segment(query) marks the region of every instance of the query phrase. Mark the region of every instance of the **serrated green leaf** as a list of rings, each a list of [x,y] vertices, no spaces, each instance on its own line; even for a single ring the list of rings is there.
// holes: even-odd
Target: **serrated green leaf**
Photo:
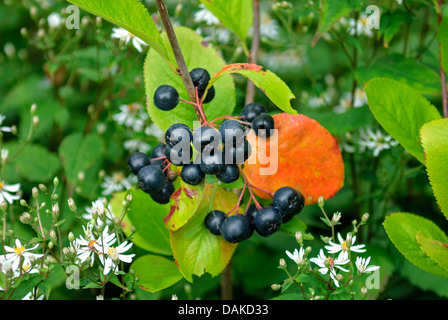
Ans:
[[[130,268],[134,271],[138,279],[137,285],[142,289],[153,293],[169,287],[182,279],[182,275],[179,271],[175,262],[166,258],[154,255],[146,255],[139,258],[133,262]]]
[[[193,282],[193,275],[201,276],[206,272],[214,276],[220,274],[230,260],[238,244],[229,243],[220,236],[213,235],[204,225],[204,220],[207,214],[214,209],[218,209],[225,212],[230,210],[239,198],[234,194],[216,186],[207,185],[203,201],[194,215],[183,227],[178,230],[171,233],[171,242],[173,253],[182,274],[188,281]]]
[[[424,236],[420,231],[417,235],[417,240],[420,245],[422,250],[441,267],[448,271],[448,244],[440,241],[434,240]]]
[[[118,1],[100,0],[66,0],[87,11],[129,31],[132,35],[136,36],[145,42],[165,59],[173,62],[175,61],[172,52],[167,50],[160,36],[160,34],[151,16],[143,4],[136,0],[122,0]]]
[[[446,178],[448,175],[448,163],[447,159],[448,153],[448,119],[440,119],[425,124],[421,129],[421,136],[426,158],[426,167],[428,175],[436,200],[445,216],[448,220],[448,186]]]
[[[197,118],[192,105],[181,101],[173,110],[167,111],[163,111],[156,108],[153,101],[154,94],[157,88],[162,85],[170,85],[177,89],[180,99],[190,100],[181,77],[171,69],[169,65],[152,48],[148,53],[144,67],[145,91],[147,99],[147,109],[152,121],[164,131],[170,126],[175,123],[183,123],[194,129],[199,120]],[[174,27],[188,70],[196,68],[204,68],[212,75],[220,70],[225,64],[214,48],[196,33],[192,30],[184,27]],[[233,80],[229,75],[221,80],[215,87],[215,95],[212,101],[203,105],[204,113],[209,120],[222,116],[232,114],[235,104],[235,88]],[[165,33],[161,35],[166,44],[170,45]]]
[[[397,81],[386,78],[376,78],[365,84],[365,90],[370,108],[376,119],[385,130],[393,137],[408,151],[422,163],[425,164],[425,158],[422,146],[420,143],[420,129],[427,122],[441,118],[439,111],[426,99],[416,91],[410,87]]]
[[[252,26],[253,22],[253,6],[252,1],[230,0],[201,0],[201,3],[219,19],[225,27],[231,30],[244,42],[246,38],[249,30]]]
[[[127,192],[123,192],[114,194],[111,200],[112,209],[115,216],[121,217],[123,208],[122,202],[128,194],[131,194],[133,199],[129,207],[129,210],[123,220],[123,230],[127,236],[132,235],[132,242],[137,246],[152,253],[167,255],[172,255],[169,236],[169,232],[164,223],[164,217],[169,213],[169,206],[156,203],[150,196],[139,189],[132,188]],[[135,232],[132,234],[131,228],[135,226]]]
[[[302,220],[296,216],[294,216],[287,222],[282,224],[280,230],[292,236],[295,236],[296,232],[301,232],[304,240],[312,240],[314,239],[313,235],[307,232],[306,233],[307,227],[305,224]]]
[[[385,219],[383,225],[390,239],[397,249],[410,261],[423,270],[440,277],[447,278],[448,276],[448,271],[439,266],[435,261],[428,257],[422,249],[417,241],[417,235],[419,232],[423,235],[431,239],[445,243],[448,242],[448,238],[442,230],[430,220],[410,213],[394,213]]]
[[[254,64],[242,63],[233,64],[224,66],[221,71],[213,75],[213,76],[209,83],[208,88],[219,83],[220,79],[230,74],[239,74],[244,76],[251,80],[275,105],[286,113],[297,114],[297,111],[292,108],[291,105],[290,100],[295,98],[294,94],[292,93],[290,89],[282,79],[269,70],[264,71],[261,66]]]

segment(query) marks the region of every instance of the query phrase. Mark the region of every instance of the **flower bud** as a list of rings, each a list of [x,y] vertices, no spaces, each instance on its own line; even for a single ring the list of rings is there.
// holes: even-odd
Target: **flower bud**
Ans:
[[[76,212],[77,208],[73,199],[71,198],[70,198],[66,201],[68,201],[68,204],[70,211],[75,212]]]
[[[324,200],[323,196],[319,196],[318,199],[318,206],[322,208],[324,205]]]
[[[21,204],[19,205],[26,206],[27,206],[27,204],[26,200],[22,199],[20,199],[19,203]]]
[[[55,203],[52,207],[52,216],[54,220],[57,220],[59,216],[60,211],[58,203]]]
[[[285,261],[282,257],[279,262],[279,267],[284,270],[284,268],[285,270],[287,266]]]
[[[53,184],[56,188],[59,184],[59,180],[56,176],[53,181]]]
[[[369,218],[369,213],[364,213],[361,219],[363,223],[364,222],[365,223]]]
[[[302,246],[303,244],[303,237],[301,232],[299,231],[295,233],[295,238],[299,245]]]
[[[31,225],[33,221],[33,219],[30,213],[26,212],[22,213],[22,214],[19,219],[23,224],[29,224]]]
[[[281,289],[281,285],[277,284],[272,284],[271,287],[272,290],[277,291],[280,289]]]
[[[73,232],[70,231],[68,235],[68,238],[69,242],[73,242],[75,240],[75,236],[74,236]]]
[[[39,192],[38,188],[34,187],[32,189],[32,194],[33,198],[35,198],[37,200],[39,196]]]

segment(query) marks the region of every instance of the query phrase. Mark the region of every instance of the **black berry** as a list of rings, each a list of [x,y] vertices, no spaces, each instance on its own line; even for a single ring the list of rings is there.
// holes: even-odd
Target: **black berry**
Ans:
[[[303,208],[305,203],[305,199],[302,194],[289,186],[286,186],[279,189],[274,193],[273,200],[273,206],[278,209],[282,217],[293,215],[300,213]]]
[[[139,152],[135,152],[129,156],[127,163],[130,170],[133,174],[137,175],[140,169],[144,167],[145,166],[150,164],[150,160],[148,156],[144,153]]]
[[[243,164],[250,156],[252,149],[250,143],[245,139],[244,139],[242,144],[238,145],[239,146],[234,147],[227,145],[226,144],[224,148],[225,156],[225,163],[230,164]]]
[[[193,146],[194,146],[196,150],[201,151],[207,146],[212,146],[216,147],[218,146],[221,139],[221,136],[219,132],[215,129],[209,126],[202,126],[194,130],[193,137]]]
[[[226,164],[225,167],[224,171],[216,175],[217,179],[222,182],[225,183],[231,183],[237,181],[240,176],[239,166],[232,164]]]
[[[160,204],[168,204],[171,196],[174,192],[174,188],[172,182],[167,180],[164,185],[161,191],[158,192],[153,194],[150,194],[151,198],[156,202]]]
[[[243,118],[242,119],[247,122],[251,122],[259,115],[266,113],[266,109],[262,104],[254,102],[247,105],[243,108],[240,114]]]
[[[255,216],[253,222],[254,227],[258,234],[264,237],[268,237],[277,231],[280,227],[282,223],[282,217],[279,211],[275,208],[271,206],[267,206],[260,209]]]
[[[200,169],[206,174],[213,175],[215,175],[219,174],[225,170],[226,166],[222,152],[218,150],[214,151],[216,152],[204,153],[201,156]]]
[[[190,71],[190,76],[194,85],[198,90],[199,99],[200,97],[201,99],[205,91],[211,78],[210,79],[210,75],[207,70],[206,70],[202,68],[196,68]]]
[[[150,157],[151,164],[156,165],[161,167],[162,166],[165,159],[158,159],[165,157],[165,149],[166,145],[164,144],[158,144],[152,151]],[[158,160],[153,160],[156,159]]]
[[[261,114],[254,118],[252,122],[252,128],[255,132],[257,136],[262,137],[266,137],[266,138],[271,136],[271,132],[274,128],[274,121],[273,117],[267,114]]]
[[[154,97],[154,105],[159,109],[164,111],[168,111],[171,110],[177,106],[179,102],[179,95],[177,91],[174,87],[167,85],[160,85],[155,92]]]
[[[258,210],[255,204],[251,204],[247,210],[246,215],[249,219],[252,225],[253,225],[253,221],[258,211]]]
[[[218,210],[214,210],[207,214],[207,215],[204,221],[206,227],[212,234],[216,235],[220,235],[221,233],[221,228],[222,224],[226,218],[226,214],[222,211]]]
[[[178,143],[182,141],[186,142],[190,144],[193,138],[193,134],[188,126],[182,123],[175,123],[168,128],[165,134],[165,140],[167,144],[168,145],[172,147]]]
[[[203,181],[205,177],[205,173],[201,169],[199,164],[187,164],[182,167],[180,175],[181,175],[181,179],[186,183],[192,185],[197,185],[199,184]]]
[[[182,145],[178,144],[179,145],[175,145],[172,147],[168,145],[167,145],[165,149],[165,155],[168,161],[177,166],[182,166],[191,163],[191,160],[193,152],[191,145],[188,145],[188,147],[183,147]]]
[[[166,180],[165,175],[161,168],[159,166],[151,165],[147,165],[140,169],[138,173],[138,182],[141,189],[145,192],[150,194],[154,194],[160,192],[164,185]]]
[[[244,128],[242,124],[238,121],[234,120],[225,120],[220,126],[219,131],[221,135],[221,140],[225,143],[229,144],[230,143],[234,146],[235,146],[239,143],[240,144],[243,142],[244,138]]]
[[[205,98],[202,102],[203,103],[208,103],[212,101],[215,95],[215,90],[214,86],[211,86],[209,89]]]
[[[232,243],[236,243],[241,242],[249,238],[253,233],[253,228],[248,217],[242,214],[235,214],[237,215],[230,216],[225,219],[221,226],[221,234],[226,241]]]

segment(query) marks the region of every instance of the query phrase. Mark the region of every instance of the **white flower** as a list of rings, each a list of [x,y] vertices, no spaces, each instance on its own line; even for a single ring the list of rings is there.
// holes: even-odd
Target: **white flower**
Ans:
[[[262,15],[260,21],[260,35],[261,37],[265,37],[272,40],[277,40],[279,36],[280,32],[280,28],[277,21],[273,19],[271,19],[269,15],[265,14],[262,13]]]
[[[360,138],[358,142],[361,148],[362,153],[366,148],[373,151],[373,156],[376,157],[378,156],[380,152],[386,149],[391,149],[391,147],[398,145],[398,141],[394,140],[390,135],[385,135],[378,129],[374,132],[369,126],[365,130],[360,128]]]
[[[361,274],[367,272],[371,272],[379,269],[381,267],[377,266],[368,266],[370,262],[371,257],[365,258],[357,257],[355,264],[357,268],[359,274]]]
[[[296,248],[293,253],[292,253],[287,250],[286,249],[286,253],[290,259],[291,259],[297,264],[299,264],[303,262],[304,254],[305,254],[305,250],[301,247],[299,252]]]
[[[403,2],[403,0],[396,0],[396,1],[400,6]]]
[[[12,204],[14,200],[16,200],[20,199],[20,196],[12,194],[18,192],[20,188],[20,183],[15,184],[11,185],[7,185],[2,182],[0,182],[0,203],[6,201],[10,204]]]
[[[118,192],[125,190],[128,190],[136,181],[137,176],[133,175],[126,178],[121,172],[115,172],[110,176],[106,176],[104,177],[104,181],[101,185],[101,186],[104,190],[102,191],[102,195],[109,195],[113,193]]]
[[[341,252],[340,257],[346,259],[348,258],[348,251],[361,253],[367,251],[364,249],[365,245],[364,244],[358,245],[354,245],[354,244],[356,240],[356,236],[350,237],[346,237],[349,239],[343,239],[340,233],[338,233],[337,238],[338,236],[339,244],[329,241],[330,245],[331,246],[325,246],[329,253],[336,253]]]
[[[113,221],[114,217],[112,210],[112,208],[110,202],[106,208],[104,204],[105,202],[105,198],[101,198],[97,200],[92,202],[92,206],[90,207],[86,207],[85,209],[87,213],[86,213],[81,216],[85,219],[91,221],[89,220],[93,219],[95,215],[98,219],[96,221],[98,225],[103,225],[103,219],[101,219],[102,216],[107,223],[108,223]]]
[[[77,250],[77,257],[80,263],[85,262],[90,256],[90,266],[93,266],[95,253],[96,253],[95,245],[97,241],[92,232],[93,226],[91,223],[87,223],[87,227],[82,226],[84,233],[84,237],[80,234],[79,238],[75,239],[75,246],[74,246]]]
[[[48,23],[50,28],[54,28],[58,27],[61,23],[62,21],[61,16],[57,13],[52,13],[47,17],[47,21]]]
[[[131,248],[133,244],[126,241],[115,247],[111,247],[116,241],[115,233],[108,234],[108,228],[106,227],[103,232],[101,237],[95,245],[96,248],[99,254],[99,258],[104,267],[103,275],[107,275],[113,268],[115,273],[117,272],[116,267],[120,261],[127,263],[131,263],[133,258],[136,254],[123,254]]]
[[[119,39],[126,45],[131,41],[134,48],[138,50],[136,51],[142,52],[143,50],[142,46],[147,46],[147,44],[142,40],[129,32],[125,29],[120,27],[121,28],[114,28],[112,29],[113,33],[112,33],[111,37]]]
[[[203,4],[199,4],[200,10],[195,13],[194,17],[194,21],[198,23],[204,22],[208,25],[216,25],[220,24],[220,23],[219,19],[214,16]]]
[[[345,272],[349,272],[349,270],[342,268],[341,265],[346,265],[350,261],[340,254],[336,259],[330,257],[326,257],[322,249],[321,249],[319,253],[318,257],[309,259],[309,260],[319,266],[319,273],[324,274],[330,273],[330,277],[334,282],[337,287],[339,287],[339,283],[335,276],[337,276],[335,268],[337,268]]]
[[[125,149],[130,151],[131,152],[140,151],[138,152],[147,153],[151,148],[151,146],[142,139],[140,139],[136,138],[138,139],[131,139],[124,141],[123,145]]]
[[[10,132],[12,131],[11,127],[5,126],[1,126],[3,122],[6,117],[5,115],[0,114],[0,132]]]
[[[356,20],[352,18],[348,20],[348,22],[349,26],[348,31],[351,35],[355,35],[355,33],[358,35],[364,35],[368,37],[372,37],[373,33],[371,29],[368,25],[367,27],[367,22],[368,16],[364,13],[362,13],[358,20]]]
[[[42,254],[37,254],[29,252],[35,249],[40,245],[38,244],[28,249],[25,249],[25,246],[22,245],[20,240],[16,238],[15,242],[15,246],[14,247],[4,246],[5,251],[10,253],[6,253],[5,256],[6,261],[11,263],[12,269],[13,271],[18,270],[22,258],[24,258],[24,260],[28,259],[32,256],[36,259],[40,258],[44,255]]]
[[[344,113],[350,109],[352,108],[356,108],[361,107],[367,104],[367,98],[365,92],[362,88],[357,88],[359,89],[356,89],[354,94],[354,98],[352,98],[352,94],[351,92],[347,92],[343,93],[338,105],[334,107],[333,111],[338,114]]]
[[[113,114],[113,119],[119,124],[133,129],[133,131],[139,132],[143,131],[145,124],[145,120],[148,119],[148,115],[145,111],[143,107],[140,103],[129,103],[131,104],[123,105],[119,106],[120,112],[114,115]]]

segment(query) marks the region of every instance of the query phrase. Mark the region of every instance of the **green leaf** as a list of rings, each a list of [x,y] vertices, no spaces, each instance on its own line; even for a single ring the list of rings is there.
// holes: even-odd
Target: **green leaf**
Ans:
[[[84,172],[93,165],[99,162],[102,156],[103,148],[103,142],[97,134],[90,134],[84,137],[81,132],[75,132],[65,137],[60,146],[59,153],[67,179],[69,183],[76,183],[79,172]]]
[[[232,192],[228,192],[216,186],[207,185],[203,200],[195,214],[183,227],[176,231],[171,231],[171,243],[174,255],[181,272],[186,279],[192,283],[194,275],[200,276],[207,272],[213,276],[220,274],[230,260],[238,244],[227,243],[222,237],[211,234],[204,224],[204,220],[207,214],[214,209],[218,209],[225,212],[230,210],[239,198]]]
[[[199,121],[197,118],[192,105],[181,101],[173,110],[167,111],[160,110],[154,106],[153,97],[156,90],[160,85],[170,85],[178,90],[180,98],[184,100],[190,100],[181,77],[171,69],[167,62],[162,59],[152,48],[148,53],[144,67],[145,91],[147,98],[147,108],[152,121],[164,131],[170,126],[175,123],[181,122],[194,129],[194,124]],[[184,27],[175,27],[175,32],[187,66],[188,70],[200,67],[205,69],[212,75],[216,72],[220,71],[225,64],[215,49],[192,30]],[[204,112],[209,120],[222,116],[232,114],[235,104],[235,88],[233,80],[230,76],[226,76],[215,87],[215,96],[212,101],[203,105]],[[170,45],[165,32],[162,37],[166,45]]]
[[[439,29],[437,33],[437,40],[440,44],[441,62],[442,67],[447,74],[448,70],[448,6],[446,5],[445,5],[442,7],[443,11],[443,18],[440,24]]]
[[[440,119],[427,123],[422,127],[421,132],[422,142],[426,158],[426,167],[428,175],[436,200],[445,216],[448,220],[448,186],[446,178],[448,174],[448,164],[447,160],[448,150],[448,119]]]
[[[133,35],[136,36],[145,42],[165,59],[169,61],[175,61],[171,50],[169,56],[158,30],[151,16],[143,4],[136,0],[122,0],[118,1],[100,0],[66,0],[83,9],[112,23],[125,29]]]
[[[58,157],[50,152],[42,146],[35,144],[28,144],[15,158],[11,158],[11,164],[26,180],[35,182],[44,183],[55,177],[61,166]],[[14,142],[12,143],[5,143],[3,148],[8,149],[11,157],[21,149],[22,144]],[[33,162],[29,160],[33,158]]]
[[[386,77],[408,85],[417,91],[421,94],[436,95],[440,95],[440,76],[434,69],[415,59],[407,59],[400,55],[394,54],[378,60],[370,66],[366,67],[360,67],[355,71],[355,75],[359,83],[365,83],[374,78],[379,77]]]
[[[169,232],[165,226],[163,218],[169,213],[169,206],[156,203],[150,196],[139,189],[132,188],[127,192],[116,193],[111,200],[112,209],[115,216],[120,217],[122,216],[123,207],[122,203],[128,194],[132,194],[132,200],[128,211],[123,220],[123,230],[127,236],[132,235],[132,242],[137,246],[143,249],[154,253],[166,255],[172,255],[169,234]],[[135,233],[132,234],[131,226],[136,228]]]
[[[448,242],[448,238],[442,230],[430,220],[410,213],[394,213],[387,217],[384,222],[385,229],[390,239],[397,249],[410,261],[423,270],[440,277],[448,278],[448,272],[439,266],[435,261],[428,257],[422,249],[417,241],[417,236],[419,233],[433,240],[440,241],[445,243]]]
[[[224,26],[231,30],[244,42],[249,30],[252,26],[253,22],[253,6],[252,1],[230,0],[200,0],[208,10],[212,12],[214,16],[220,20]]]
[[[283,223],[280,229],[282,231],[292,236],[295,236],[296,232],[301,232],[304,240],[313,240],[313,235],[307,232],[306,233],[307,227],[303,221],[301,220],[296,216],[295,216],[286,223]],[[327,222],[326,219],[324,222],[328,223]]]
[[[169,287],[182,279],[182,275],[179,271],[175,262],[166,258],[149,254],[139,258],[133,262],[130,268],[135,271],[135,273],[138,279],[137,285],[142,289],[153,293]]]
[[[291,105],[290,100],[296,97],[295,96],[285,82],[272,72],[269,70],[263,71],[261,66],[255,64],[241,63],[226,65],[219,73],[214,74],[208,85],[209,88],[216,83],[219,83],[218,80],[227,75],[236,73],[245,76],[253,82],[255,86],[259,88],[275,105],[286,113],[297,114],[297,111],[292,108]]]
[[[448,244],[440,241],[434,240],[424,236],[420,231],[417,235],[417,240],[420,245],[422,250],[441,267],[448,271]]]
[[[376,78],[365,84],[365,90],[370,108],[376,119],[385,130],[393,137],[408,151],[422,163],[425,164],[425,158],[422,146],[420,143],[420,128],[427,122],[441,118],[439,111],[427,100],[415,90],[408,86],[392,79],[384,78]]]

